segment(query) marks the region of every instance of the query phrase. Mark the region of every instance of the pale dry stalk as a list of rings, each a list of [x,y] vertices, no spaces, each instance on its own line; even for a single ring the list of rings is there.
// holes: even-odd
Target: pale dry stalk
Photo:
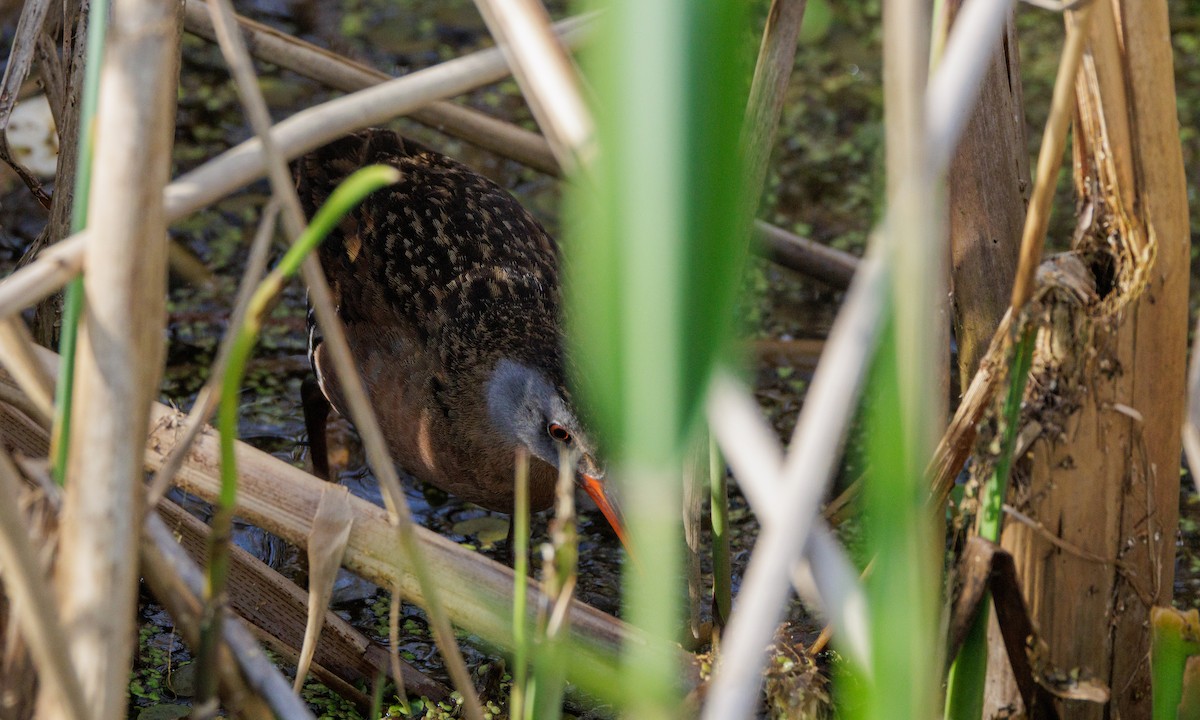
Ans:
[[[101,76],[94,179],[90,201],[92,231],[85,252],[85,310],[78,348],[73,431],[71,435],[56,582],[71,655],[94,718],[124,718],[133,646],[138,571],[137,550],[141,522],[143,455],[151,402],[156,395],[162,367],[166,280],[166,216],[163,206],[163,189],[169,180],[181,27],[180,7],[146,0],[115,0]]]

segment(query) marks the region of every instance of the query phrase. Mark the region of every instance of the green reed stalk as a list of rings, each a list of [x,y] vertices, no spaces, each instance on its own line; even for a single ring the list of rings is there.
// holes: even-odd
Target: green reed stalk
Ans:
[[[599,10],[596,37],[582,60],[594,89],[599,156],[586,177],[572,184],[567,200],[568,320],[581,394],[608,454],[610,474],[618,480],[636,562],[625,575],[626,616],[650,641],[626,648],[620,697],[629,716],[653,720],[678,716],[681,696],[678,654],[670,651],[682,626],[681,523],[682,458],[715,361],[726,351],[749,223],[742,215],[743,164],[738,145],[750,70],[744,3],[719,0],[592,0]]]
[[[1185,691],[1185,675],[1188,658],[1200,654],[1200,616],[1195,608],[1185,613],[1172,608],[1152,608],[1151,613],[1151,642],[1150,665],[1152,688],[1152,720],[1175,720],[1179,718],[1190,718],[1200,716],[1200,710],[1190,702],[1183,704]]]
[[[1003,518],[1002,509],[1007,490],[1019,424],[1021,404],[1031,364],[1035,330],[1031,328],[1024,332],[1015,348],[1010,371],[1008,389],[1003,408],[1000,451],[991,477],[984,487],[981,499],[978,534],[992,542],[999,542]],[[985,682],[987,671],[987,628],[991,615],[990,593],[987,593],[950,671],[945,707],[945,720],[974,720],[982,717]]]

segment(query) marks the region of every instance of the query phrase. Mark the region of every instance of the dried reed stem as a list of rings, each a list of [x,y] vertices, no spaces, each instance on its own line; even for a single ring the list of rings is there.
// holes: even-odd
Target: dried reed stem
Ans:
[[[543,131],[560,165],[570,176],[588,167],[594,158],[596,151],[594,122],[584,100],[577,71],[566,51],[553,33],[549,16],[539,0],[476,0],[476,4],[490,31],[508,61],[539,126]]]
[[[87,305],[76,366],[77,391],[74,414],[83,420],[74,424],[67,473],[68,480],[61,522],[61,550],[56,577],[62,615],[68,628],[68,646],[86,692],[93,718],[125,717],[128,675],[132,657],[138,570],[137,539],[141,524],[143,455],[150,408],[161,374],[166,281],[166,223],[162,190],[168,182],[173,134],[181,15],[177,6],[146,0],[117,0],[113,7],[111,33],[104,57],[96,132],[95,178],[90,199],[92,232],[86,250],[87,273],[84,282]]]

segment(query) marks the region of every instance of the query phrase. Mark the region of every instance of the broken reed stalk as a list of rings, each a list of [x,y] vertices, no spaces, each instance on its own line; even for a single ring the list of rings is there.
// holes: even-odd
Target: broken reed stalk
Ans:
[[[952,160],[947,177],[947,197],[955,336],[958,347],[958,385],[960,394],[968,386],[995,331],[1008,308],[1026,212],[1030,174],[1024,116],[1018,43],[1012,10],[1004,17],[1005,36],[993,52],[983,80],[979,99]],[[942,4],[942,24],[958,13],[963,0],[948,0]]]
[[[1060,169],[1075,100],[1075,85],[1095,3],[1090,1],[1077,14],[1073,21],[1075,30],[1068,33],[1057,73],[1050,107],[1037,162],[1034,190],[1031,196],[1021,241],[1018,269],[1012,290],[1010,312],[1016,313],[1031,299],[1034,287],[1036,272],[1041,260],[1053,200],[1055,183]]]
[[[1033,617],[1049,647],[1049,663],[1092,673],[1112,689],[1111,714],[1126,717],[1149,716],[1146,622],[1150,605],[1169,602],[1178,506],[1179,428],[1185,385],[1189,244],[1186,186],[1179,135],[1166,2],[1093,2],[1091,26],[1076,88],[1073,164],[1082,211],[1073,253],[1096,274],[1095,301],[1080,305],[1058,304],[1047,346],[1066,340],[1067,354],[1045,352],[1046,368],[1036,387],[1054,384],[1055,394],[1035,402],[1039,408],[1049,408],[1062,399],[1078,410],[1053,420],[1063,431],[1031,446],[1029,492],[1011,500],[1016,509],[1056,530],[1055,534],[1089,554],[1119,559],[1133,571],[1094,563],[1058,549],[1048,553],[1044,538],[1023,524],[1011,524],[1004,530],[1004,545],[1012,553]],[[1062,331],[1063,321],[1089,335],[1084,339]],[[995,699],[1003,705],[1013,694],[1006,691]],[[1073,21],[1087,9],[1067,13]],[[1082,32],[1071,21],[1067,32]]]
[[[331,482],[319,502],[307,544],[307,555],[309,571],[307,607],[305,630],[298,656],[293,690],[299,693],[304,686],[325,626],[325,617],[332,599],[352,520],[352,514],[346,501],[350,491],[345,487]],[[402,673],[396,673],[402,681]]]
[[[1018,316],[1032,296],[1037,268],[1040,263],[1056,182],[1060,168],[1075,97],[1074,88],[1094,3],[1090,3],[1080,11],[1075,21],[1076,31],[1068,34],[1058,72],[1038,160],[1034,187],[1026,217],[1009,313]],[[986,489],[981,509],[979,533],[992,542],[999,542],[1002,505],[1007,495],[1007,474],[1012,461],[1011,453],[1019,420],[1019,411],[1032,355],[1033,329],[1027,327],[1016,341],[1012,367],[1009,373],[1010,390],[1005,402],[1004,446],[1008,452],[1002,450],[993,480]]]
[[[1077,31],[1068,35],[1062,53],[1038,159],[1034,186],[1025,220],[1009,314],[1026,320],[1027,324],[1016,337],[1006,335],[1000,339],[1009,343],[1008,389],[1001,415],[1001,444],[989,482],[982,489],[976,532],[990,542],[999,543],[1002,520],[1002,506],[1007,496],[1009,475],[1020,418],[1021,405],[1032,359],[1036,326],[1023,310],[1032,296],[1036,271],[1039,264],[1074,102],[1075,81],[1083,54],[1084,42],[1093,5],[1089,3],[1076,20]],[[983,711],[985,677],[988,671],[988,625],[992,613],[990,599],[983,603],[975,617],[968,637],[951,668],[946,701],[947,718],[979,718]]]

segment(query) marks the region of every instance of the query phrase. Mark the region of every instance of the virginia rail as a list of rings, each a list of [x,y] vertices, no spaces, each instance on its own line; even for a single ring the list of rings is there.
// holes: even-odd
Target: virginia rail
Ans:
[[[538,222],[505,190],[462,164],[386,129],[369,129],[325,145],[296,163],[297,188],[309,218],[343,178],[366,164],[383,163],[401,170],[400,182],[370,195],[320,246],[319,259],[329,280],[350,347],[395,462],[416,478],[486,508],[509,513],[514,510],[514,452],[523,445],[531,453],[530,506],[536,512],[553,503],[560,451],[577,457],[577,480],[624,540],[618,511],[603,479],[603,471],[566,390],[557,245]],[[305,395],[305,412],[316,473],[327,475],[324,434],[328,403],[345,415],[343,396],[310,310],[309,352],[320,393],[310,386]]]

